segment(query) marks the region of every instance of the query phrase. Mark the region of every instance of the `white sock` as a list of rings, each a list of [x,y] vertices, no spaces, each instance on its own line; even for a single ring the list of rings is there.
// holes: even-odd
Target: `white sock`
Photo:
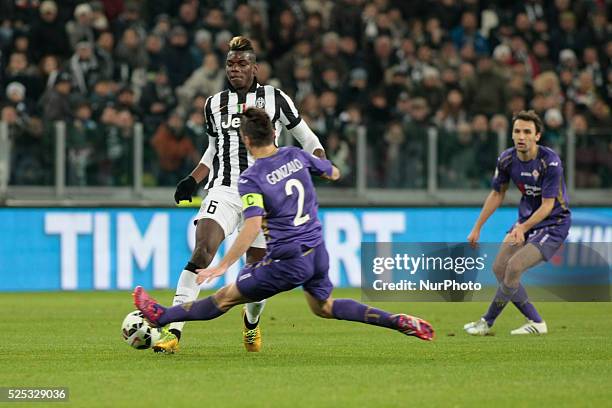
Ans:
[[[188,302],[195,301],[200,293],[200,288],[196,281],[197,274],[187,270],[183,270],[179,278],[176,291],[172,305],[175,306]],[[185,322],[175,322],[170,325],[170,329],[175,329],[182,331]]]
[[[253,324],[257,323],[257,322],[261,315],[263,311],[265,304],[266,300],[264,300],[257,302],[250,303],[246,304],[246,316],[249,323]]]

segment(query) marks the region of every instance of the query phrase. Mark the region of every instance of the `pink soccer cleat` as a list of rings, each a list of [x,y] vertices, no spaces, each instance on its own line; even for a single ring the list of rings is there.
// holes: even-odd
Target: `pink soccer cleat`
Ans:
[[[156,302],[156,300],[147,293],[142,286],[137,286],[132,294],[135,306],[141,311],[145,318],[152,326],[156,327],[160,326],[158,321],[160,317],[164,314],[166,309],[162,306]]]
[[[424,320],[417,317],[412,316],[405,314],[398,314],[395,322],[397,330],[406,335],[410,336],[414,336],[419,338],[423,340],[429,341],[433,340],[434,336],[434,330],[431,324]]]

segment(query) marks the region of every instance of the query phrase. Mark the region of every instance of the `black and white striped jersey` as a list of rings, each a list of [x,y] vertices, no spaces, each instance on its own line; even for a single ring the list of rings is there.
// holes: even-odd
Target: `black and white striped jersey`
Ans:
[[[269,85],[260,85],[255,82],[246,94],[239,94],[231,87],[208,98],[205,105],[206,131],[212,146],[209,145],[209,149],[213,149],[209,176],[205,189],[223,186],[237,189],[238,176],[255,161],[248,152],[239,135],[240,121],[241,114],[249,107],[256,107],[265,110],[271,119],[275,132],[277,141],[283,125],[289,130],[297,126],[302,120],[292,100],[281,90]]]

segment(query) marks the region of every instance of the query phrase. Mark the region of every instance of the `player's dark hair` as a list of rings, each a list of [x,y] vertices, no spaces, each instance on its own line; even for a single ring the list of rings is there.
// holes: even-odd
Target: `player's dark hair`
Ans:
[[[543,123],[541,119],[537,113],[533,110],[524,110],[515,114],[512,119],[512,125],[513,127],[516,120],[530,121],[534,123],[536,130],[536,134],[542,132],[543,128]]]
[[[241,133],[249,138],[251,145],[255,147],[262,147],[270,145],[274,143],[274,131],[269,117],[264,110],[257,108],[249,108],[241,115]]]
[[[247,38],[243,36],[235,36],[230,40],[229,45],[229,51],[247,51],[254,52],[254,49],[250,40]]]

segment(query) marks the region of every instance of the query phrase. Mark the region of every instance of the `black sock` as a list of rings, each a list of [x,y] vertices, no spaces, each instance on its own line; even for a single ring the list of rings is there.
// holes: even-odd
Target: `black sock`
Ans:
[[[178,340],[180,340],[181,336],[181,331],[177,329],[170,329],[169,332],[173,334],[177,337]]]
[[[250,323],[247,318],[246,313],[244,315],[244,322],[247,329],[250,330],[254,329],[258,326],[259,320],[259,319],[254,323]]]

